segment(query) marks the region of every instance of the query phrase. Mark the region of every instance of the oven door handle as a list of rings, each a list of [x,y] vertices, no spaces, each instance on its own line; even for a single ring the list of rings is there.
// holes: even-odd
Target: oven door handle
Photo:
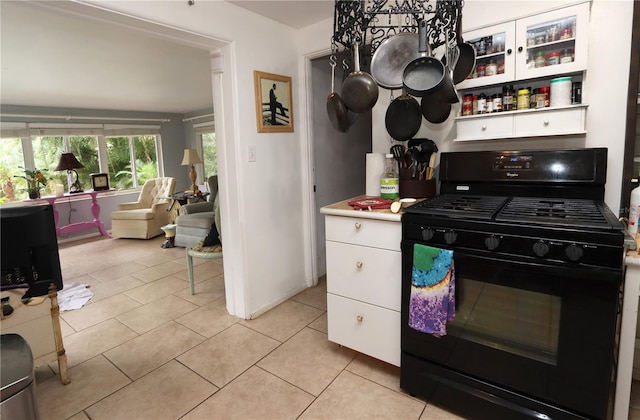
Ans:
[[[428,376],[435,381],[459,390],[465,393],[473,395],[481,399],[491,403],[496,404],[523,415],[527,417],[543,420],[551,420],[551,417],[543,413],[522,406],[507,400],[494,394],[482,390],[465,384],[448,379],[433,373],[429,373]]]

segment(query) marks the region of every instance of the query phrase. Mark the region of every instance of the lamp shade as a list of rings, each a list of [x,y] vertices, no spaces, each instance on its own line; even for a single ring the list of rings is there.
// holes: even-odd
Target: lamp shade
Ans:
[[[60,158],[60,160],[54,171],[78,169],[85,168],[76,158],[73,153],[63,153]]]
[[[181,165],[190,165],[202,163],[202,161],[198,154],[196,149],[185,149],[184,152],[183,159]]]

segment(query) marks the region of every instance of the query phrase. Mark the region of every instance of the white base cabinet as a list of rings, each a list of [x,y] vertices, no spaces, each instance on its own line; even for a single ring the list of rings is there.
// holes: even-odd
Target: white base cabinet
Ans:
[[[401,294],[401,225],[399,221],[376,220],[353,217],[327,215],[325,221],[326,226],[327,268],[327,300],[328,334],[329,340],[397,366],[400,366],[400,316]]]

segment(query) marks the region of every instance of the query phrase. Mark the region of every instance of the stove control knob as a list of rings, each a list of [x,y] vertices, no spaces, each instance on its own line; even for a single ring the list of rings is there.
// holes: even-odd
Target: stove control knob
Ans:
[[[498,247],[500,243],[500,239],[495,235],[488,236],[490,237],[485,238],[485,245],[488,250],[492,251],[498,248]]]
[[[574,243],[570,245],[565,249],[565,253],[569,260],[573,261],[577,261],[581,259],[583,255],[583,249],[576,244]]]
[[[432,239],[435,233],[435,231],[431,228],[428,227],[428,228],[422,230],[422,239],[426,241],[428,241]]]
[[[536,242],[533,246],[533,250],[534,254],[538,257],[543,257],[548,254],[549,250],[549,245],[540,239],[538,242]]]
[[[452,244],[456,241],[457,237],[457,233],[453,230],[450,230],[446,232],[445,231],[444,236],[445,242],[450,245],[451,244]]]

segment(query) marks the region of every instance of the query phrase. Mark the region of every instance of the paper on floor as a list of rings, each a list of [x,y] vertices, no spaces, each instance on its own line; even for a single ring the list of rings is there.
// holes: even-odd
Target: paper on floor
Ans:
[[[60,311],[66,311],[78,309],[85,305],[88,300],[92,298],[94,294],[82,284],[78,283],[74,283],[70,285],[64,285],[64,288],[58,294],[58,300]]]

